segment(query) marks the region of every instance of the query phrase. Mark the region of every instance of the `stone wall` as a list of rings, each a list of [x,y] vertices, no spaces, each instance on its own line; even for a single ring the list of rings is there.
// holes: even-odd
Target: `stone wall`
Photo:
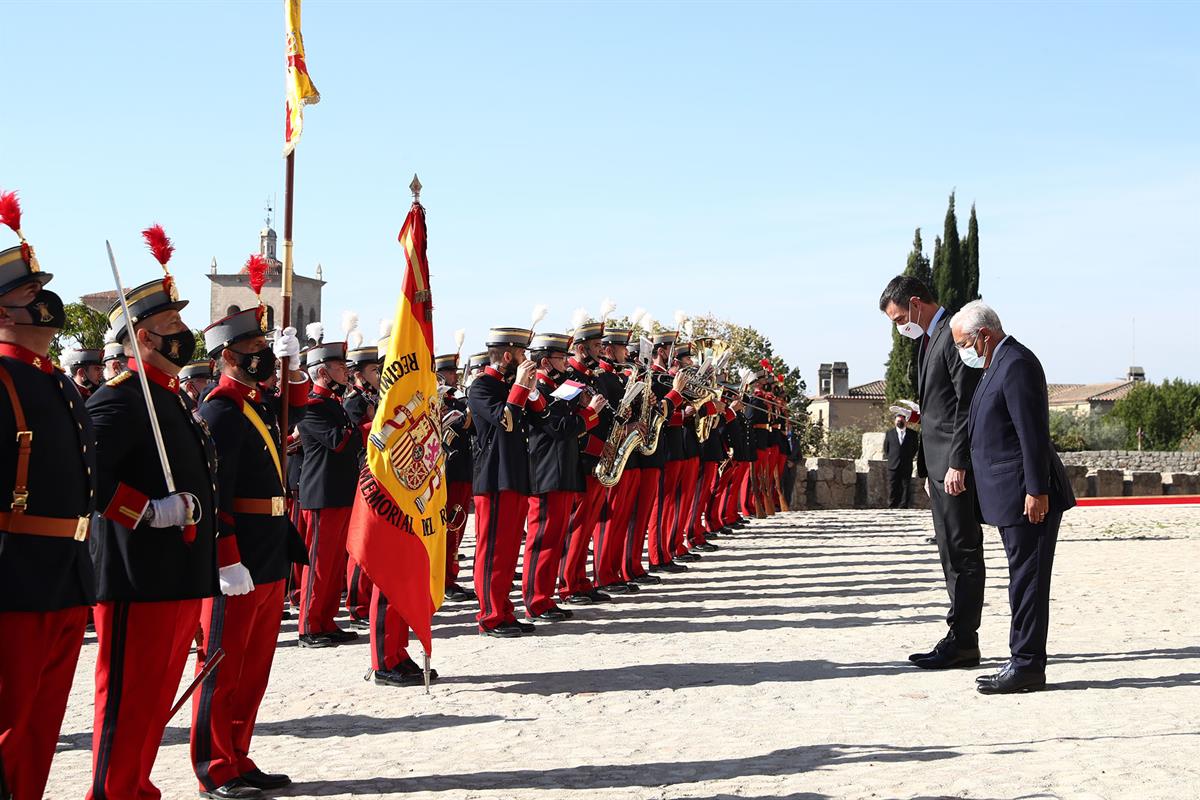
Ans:
[[[1200,452],[1140,451],[1123,451],[1110,450],[1100,451],[1064,452],[1059,455],[1065,464],[1085,466],[1090,470],[1107,469],[1117,469],[1128,472],[1136,471],[1181,472],[1185,473],[1200,472]]]

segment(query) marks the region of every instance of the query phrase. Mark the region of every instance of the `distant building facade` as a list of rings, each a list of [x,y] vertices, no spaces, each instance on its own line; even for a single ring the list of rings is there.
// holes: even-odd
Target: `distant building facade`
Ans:
[[[1051,411],[1069,411],[1082,416],[1101,415],[1111,410],[1117,401],[1126,396],[1133,387],[1146,381],[1145,370],[1137,366],[1130,367],[1125,380],[1090,384],[1048,384],[1049,404]]]
[[[858,428],[872,430],[882,425],[887,404],[885,397],[885,382],[880,380],[857,386],[850,386],[848,366],[846,362],[821,363],[818,372],[818,393],[810,398],[808,409],[810,419],[821,424],[827,430]]]
[[[210,305],[210,321],[215,321],[238,311],[257,305],[258,300],[249,285],[248,275],[244,265],[236,272],[220,272],[214,257],[208,277],[211,282]],[[262,290],[262,300],[268,307],[268,327],[277,327],[282,316],[282,263],[277,256],[277,234],[269,225],[260,231],[260,254],[268,263],[266,281]],[[304,276],[293,272],[291,320],[293,326],[302,332],[307,324],[321,319],[321,306],[322,290],[325,282],[322,278],[322,268],[318,263],[315,278]]]

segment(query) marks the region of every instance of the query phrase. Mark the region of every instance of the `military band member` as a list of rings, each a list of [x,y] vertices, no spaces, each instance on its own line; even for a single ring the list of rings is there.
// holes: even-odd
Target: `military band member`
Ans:
[[[207,359],[198,361],[191,361],[180,370],[178,377],[182,395],[190,404],[195,409],[215,385],[212,362]]]
[[[98,388],[104,379],[103,375],[102,354],[101,350],[76,348],[64,350],[60,358],[63,370],[75,383],[85,401]]]
[[[351,423],[359,428],[364,437],[364,446],[358,453],[358,469],[365,467],[366,457],[365,438],[369,433],[379,400],[380,369],[384,355],[377,346],[363,346],[360,342],[359,346],[347,349],[347,364],[350,374],[350,387],[345,393],[343,405]],[[354,627],[368,627],[373,584],[365,571],[353,558],[348,556],[346,570],[346,609]]]
[[[74,383],[54,367],[48,353],[51,342],[65,324],[63,304],[56,294],[42,288],[53,276],[39,270],[33,251],[21,236],[21,245],[0,251],[0,451],[0,642],[0,778],[0,796],[17,800],[42,799],[83,640],[89,605],[94,601],[94,575],[86,541],[95,488],[95,449],[90,419]],[[20,212],[13,194],[0,194],[0,218],[17,231]]]
[[[103,368],[102,377],[104,381],[111,380],[126,370],[126,357],[124,344],[113,341],[106,341],[103,348],[102,355]]]
[[[549,401],[544,411],[527,415],[531,492],[527,517],[522,584],[527,618],[554,621],[569,619],[572,613],[558,607],[555,601],[560,565],[572,509],[585,487],[580,468],[580,441],[599,423],[599,411],[605,404],[603,395],[595,395],[586,406],[577,401],[553,398],[552,394],[567,379],[569,336],[553,333],[540,333],[530,342],[531,357],[538,366],[537,389]]]
[[[566,552],[561,560],[559,594],[570,604],[589,604],[611,600],[611,596],[597,589],[587,577],[587,560],[589,548],[598,555],[598,523],[606,492],[595,476],[594,471],[612,424],[613,412],[602,404],[598,424],[577,442],[581,451],[577,466],[584,489],[577,497],[571,511]],[[566,377],[584,386],[589,397],[602,396],[595,374],[602,346],[603,322],[587,322],[576,326],[573,332],[571,346],[573,354],[567,361]]]
[[[468,389],[467,400],[476,432],[473,454],[473,484],[475,515],[476,545],[473,575],[480,608],[477,619],[480,630],[485,635],[510,638],[533,632],[535,626],[517,621],[509,598],[520,550],[530,488],[526,414],[543,411],[547,402],[535,389],[536,365],[525,356],[532,332],[519,328],[497,328],[490,331],[486,341],[489,363]]]
[[[194,335],[179,315],[188,302],[178,300],[170,275],[126,291],[131,318],[127,320],[118,301],[108,313],[117,344],[128,348],[130,371],[118,375],[95,392],[87,404],[96,432],[98,506],[90,543],[98,584],[95,626],[99,648],[95,672],[95,711],[92,744],[93,782],[88,798],[158,798],[150,773],[200,619],[202,600],[218,594],[215,452],[209,435],[180,394],[178,374],[195,349]],[[135,346],[140,353],[175,487],[173,494],[168,491],[133,351]]]
[[[443,423],[447,461],[445,470],[447,487],[446,514],[447,518],[445,597],[453,602],[476,601],[475,593],[459,584],[459,551],[465,530],[472,494],[471,481],[472,477],[471,442],[473,427],[465,397],[459,386],[458,354],[449,354],[435,357],[435,364],[446,415]]]
[[[686,533],[686,543],[690,548],[711,553],[719,548],[708,540],[720,535],[721,525],[713,503],[719,479],[718,474],[720,465],[726,458],[728,453],[722,439],[721,433],[725,425],[735,414],[718,399],[710,404],[714,421],[706,439],[700,442],[700,466],[695,497]]]
[[[681,504],[681,482],[687,457],[683,435],[684,415],[686,402],[678,390],[682,389],[686,376],[672,368],[678,336],[677,332],[663,332],[654,337],[654,358],[651,368],[656,373],[655,386],[664,387],[669,379],[674,381],[670,394],[663,395],[667,421],[663,428],[659,448],[664,451],[665,462],[663,466],[653,509],[651,513],[648,537],[649,560],[652,572],[659,571],[674,573],[687,571],[687,567],[674,560],[673,541],[674,528]]]
[[[597,526],[597,552],[593,554],[594,581],[598,588],[610,594],[627,594],[637,592],[640,588],[637,583],[625,580],[622,574],[625,547],[630,534],[630,520],[637,497],[641,472],[638,452],[634,452],[628,460],[617,485],[607,489]],[[602,352],[596,372],[597,382],[610,407],[616,408],[623,398],[628,381],[637,378],[628,372],[630,329],[606,325],[602,339]]]
[[[770,448],[771,408],[767,388],[770,374],[762,374],[755,383],[751,408],[750,425],[753,433],[756,456],[753,468],[753,500],[756,517],[765,518],[774,514],[773,493],[770,488],[771,482],[771,455]]]
[[[300,486],[301,513],[308,538],[308,565],[302,570],[300,588],[299,642],[301,647],[328,647],[356,639],[357,633],[339,628],[334,621],[340,601],[347,563],[346,543],[351,510],[358,482],[360,453],[363,448],[363,423],[353,424],[340,400],[349,383],[345,342],[324,342],[305,351],[312,388],[304,413],[297,425],[304,454]]]
[[[203,682],[194,699],[191,751],[203,798],[257,798],[263,789],[276,789],[291,783],[286,775],[263,773],[249,755],[255,719],[268,682],[282,615],[284,582],[290,567],[289,538],[297,536],[286,514],[277,414],[258,384],[274,375],[277,357],[287,356],[292,364],[298,363],[299,343],[293,328],[284,329],[271,348],[265,336],[265,306],[230,314],[205,329],[205,347],[220,366],[221,379],[198,409],[212,435],[218,454],[220,474],[217,509],[219,578],[222,595],[203,602],[201,617],[202,642],[198,650],[197,668],[221,648],[225,659]],[[287,399],[292,406],[303,406],[310,386],[302,371],[290,371]]]
[[[670,527],[671,531],[669,557],[677,561],[695,561],[700,559],[700,555],[690,551],[688,539],[698,498],[701,450],[696,427],[699,419],[716,413],[713,404],[705,403],[701,408],[689,403],[679,413],[683,455],[678,488],[673,505]],[[677,346],[674,354],[672,368],[677,373],[694,366],[692,344],[682,343]]]

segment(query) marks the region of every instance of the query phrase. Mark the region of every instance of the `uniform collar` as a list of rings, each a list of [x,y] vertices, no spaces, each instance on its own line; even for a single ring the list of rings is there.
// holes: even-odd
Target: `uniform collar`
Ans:
[[[40,355],[19,345],[11,343],[0,343],[0,356],[10,357],[32,366],[47,374],[52,374],[56,371],[53,363],[47,355]]]
[[[334,398],[335,396],[331,389],[320,385],[314,384],[311,391],[316,396],[324,398]]]
[[[507,382],[507,379],[497,370],[493,366],[489,365],[484,367],[484,374],[502,382]]]
[[[149,380],[158,385],[173,392],[178,390],[179,386],[179,382],[177,376],[172,376],[150,364],[146,364],[146,375]],[[131,372],[138,373],[138,363],[136,358],[131,358],[128,362],[127,367]]]
[[[228,390],[232,390],[236,395],[254,402],[262,402],[263,394],[259,388],[249,386],[223,373],[218,383],[218,387],[222,387]]]
[[[592,376],[592,370],[590,369],[575,357],[573,356],[568,358],[568,364],[571,368],[584,375],[588,376]]]
[[[600,359],[598,363],[599,363],[599,369],[605,372],[611,373],[615,373],[615,369],[613,365],[607,361]]]
[[[652,371],[660,373],[668,373],[667,369],[661,366],[656,362],[652,362],[651,367]]]

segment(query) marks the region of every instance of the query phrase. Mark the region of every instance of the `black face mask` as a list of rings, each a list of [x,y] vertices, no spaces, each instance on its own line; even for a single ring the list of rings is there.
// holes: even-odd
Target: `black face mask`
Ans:
[[[332,381],[330,389],[333,394],[337,397],[343,397],[347,389],[347,385]]]
[[[502,373],[505,378],[514,378],[518,367],[517,362],[514,360],[503,365]]]
[[[264,381],[274,374],[276,363],[276,358],[270,347],[265,347],[261,350],[253,353],[238,353],[238,364],[254,381]]]
[[[146,331],[162,340],[156,351],[173,364],[181,368],[191,362],[196,343],[194,334],[188,329],[178,333],[166,334],[158,334],[151,331]]]
[[[18,324],[24,324],[36,327],[46,327],[60,330],[65,327],[66,317],[64,306],[61,298],[54,292],[43,289],[35,297],[31,303],[23,307],[12,307],[12,310],[19,310],[28,314],[29,322],[23,321],[24,314],[18,315],[16,320]]]
[[[560,384],[565,377],[566,373],[552,367],[545,371],[545,373],[555,385]]]

